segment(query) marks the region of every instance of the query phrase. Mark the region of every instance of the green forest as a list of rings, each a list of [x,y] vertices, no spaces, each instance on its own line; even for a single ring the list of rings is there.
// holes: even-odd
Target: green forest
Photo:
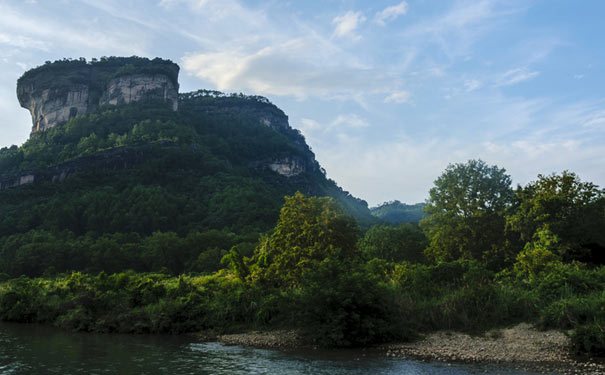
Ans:
[[[572,351],[605,357],[605,191],[570,171],[541,175],[527,185],[514,187],[505,169],[477,160],[449,165],[435,181],[425,205],[407,206],[395,201],[380,207],[374,218],[364,201],[354,197],[326,177],[300,133],[288,127],[277,130],[259,123],[259,113],[286,116],[265,98],[203,91],[181,95],[178,113],[163,103],[138,103],[104,108],[33,136],[24,145],[0,149],[0,174],[2,178],[67,166],[78,172],[61,182],[42,181],[0,191],[0,320],[16,322],[43,323],[78,331],[135,333],[238,332],[253,329],[295,328],[316,345],[346,347],[414,339],[425,333],[446,328],[476,333],[527,321],[541,328],[572,330]],[[268,162],[294,156],[308,163],[306,172],[286,178],[265,167]]]

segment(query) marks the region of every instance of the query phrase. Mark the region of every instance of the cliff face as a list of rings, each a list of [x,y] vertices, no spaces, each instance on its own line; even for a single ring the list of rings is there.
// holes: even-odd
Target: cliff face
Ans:
[[[104,105],[117,105],[140,101],[160,100],[168,103],[176,111],[178,107],[178,65],[166,60],[157,59],[151,60],[133,57],[131,58],[114,58],[88,63],[81,60],[69,60],[50,63],[26,72],[17,82],[17,95],[21,106],[29,110],[32,117],[32,134],[60,125],[75,116],[89,113]]]
[[[178,90],[167,76],[163,75],[156,75],[136,74],[115,78],[110,80],[100,99],[99,105],[114,105],[127,104],[131,102],[141,101],[160,100],[170,103],[175,111],[178,109]]]
[[[79,84],[74,85],[67,90],[47,88],[42,90],[36,90],[34,82],[18,87],[18,95],[21,106],[29,110],[32,117],[32,134],[55,126],[64,122],[77,115],[82,115],[88,113],[89,103],[89,89],[87,85]]]
[[[269,164],[268,167],[275,172],[287,177],[292,177],[300,174],[309,170],[313,168],[313,163],[310,169],[309,164],[303,158],[297,157],[286,157]]]
[[[234,116],[245,121],[254,121],[286,137],[292,145],[291,153],[285,152],[269,157],[265,154],[250,165],[256,168],[267,168],[286,177],[293,177],[306,172],[314,172],[320,169],[318,164],[300,132],[291,128],[286,114],[264,97],[239,94],[225,94],[217,91],[203,90],[182,94],[178,94],[178,77],[179,67],[170,61],[157,58],[152,60],[136,57],[123,58],[113,57],[89,62],[83,59],[77,60],[61,60],[46,64],[26,72],[17,82],[17,95],[21,106],[29,110],[32,117],[32,135],[62,124],[74,117],[91,113],[103,106],[128,104],[133,102],[150,101],[162,101],[169,104],[172,109],[184,113],[194,112],[206,118],[229,118],[231,122]],[[14,180],[9,183],[5,181],[4,186],[21,186],[21,181]]]

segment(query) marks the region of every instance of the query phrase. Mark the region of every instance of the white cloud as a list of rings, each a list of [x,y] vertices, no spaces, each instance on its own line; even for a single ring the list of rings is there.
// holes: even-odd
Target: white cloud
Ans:
[[[605,126],[605,113],[600,113],[598,114],[597,114],[593,117],[585,121],[582,125],[586,127],[601,127]]]
[[[469,79],[471,80],[465,80],[464,84],[466,93],[467,92],[470,92],[480,88],[482,85],[482,84],[479,80],[473,79]]]
[[[365,120],[361,118],[355,114],[349,114],[343,115],[341,114],[335,119],[330,123],[330,127],[343,126],[354,128],[359,128],[368,127],[370,124]]]
[[[389,103],[392,102],[400,104],[409,102],[409,101],[411,97],[411,93],[407,91],[394,91],[387,97],[384,100],[385,103]]]
[[[367,68],[356,62],[355,56],[337,48],[328,41],[316,35],[312,35],[302,38],[294,39],[247,53],[237,49],[220,52],[201,53],[185,56],[181,62],[184,70],[214,85],[218,90],[225,91],[235,90],[239,91],[246,90],[265,95],[292,95],[302,100],[309,96],[315,96],[330,99],[349,99],[363,102],[362,96],[375,90],[389,89],[393,84],[391,78],[380,70]]]
[[[400,16],[407,14],[407,2],[403,1],[396,5],[390,6],[381,11],[376,13],[374,20],[376,23],[382,26],[386,25],[386,23],[394,20]]]
[[[158,5],[169,8],[176,5],[180,3],[183,3],[188,5],[192,8],[197,9],[195,8],[200,8],[208,4],[211,0],[161,0]]]
[[[359,36],[355,34],[355,31],[360,24],[366,21],[366,17],[364,16],[362,12],[357,12],[349,11],[343,15],[335,17],[331,22],[336,25],[333,35],[333,37],[344,37],[346,36],[356,40],[360,38]]]
[[[518,69],[513,69],[506,72],[496,79],[495,87],[504,86],[510,86],[536,77],[541,73],[538,71],[530,71],[526,68],[516,68]]]
[[[300,129],[303,133],[304,134],[311,133],[319,129],[321,129],[322,126],[316,121],[312,119],[304,118],[301,119],[301,124]]]
[[[496,0],[479,0],[475,1],[468,1],[456,2],[448,12],[432,18],[426,18],[406,28],[400,35],[406,42],[424,49],[437,46],[446,56],[450,61],[458,59],[462,57],[466,58],[473,55],[473,45],[490,31],[496,27],[511,14],[519,10],[514,8],[514,5],[507,5]]]
[[[27,48],[36,49],[44,51],[48,51],[48,46],[41,41],[35,40],[25,36],[5,33],[0,33],[0,44],[8,45],[8,46],[20,48]]]
[[[41,18],[30,14],[26,16],[11,6],[0,4],[0,32],[3,40],[10,40],[13,46],[19,47],[24,49],[31,48],[53,51],[68,49],[72,51],[76,50],[80,51],[82,56],[86,54],[82,51],[103,51],[107,54],[133,54],[145,55],[145,47],[148,41],[144,33],[129,27],[118,30],[113,29],[106,24],[102,26],[98,25],[78,26],[69,25],[65,22],[57,22],[50,18]]]
[[[321,165],[327,170],[329,177],[335,180],[346,190],[366,200],[372,205],[395,199],[410,203],[420,202],[427,198],[429,189],[433,186],[433,182],[443,171],[448,164],[480,158],[507,170],[512,177],[514,183],[524,184],[535,179],[539,173],[547,174],[567,169],[578,173],[586,181],[598,181],[604,178],[602,168],[597,167],[605,162],[605,156],[600,145],[591,145],[581,141],[550,138],[541,142],[534,139],[520,139],[510,142],[497,140],[481,142],[481,146],[472,148],[458,138],[438,138],[426,140],[398,139],[387,140],[380,143],[369,144],[363,139],[363,135],[354,136],[348,135],[346,139],[336,138],[328,143],[318,136],[309,140]]]

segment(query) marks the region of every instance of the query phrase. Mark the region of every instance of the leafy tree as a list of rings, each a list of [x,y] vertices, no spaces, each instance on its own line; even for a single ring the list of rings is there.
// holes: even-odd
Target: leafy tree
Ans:
[[[306,197],[298,191],[294,196],[286,197],[277,225],[271,235],[262,238],[255,251],[254,258],[253,277],[271,282],[276,285],[297,286],[304,272],[314,267],[326,258],[347,259],[356,258],[359,254],[356,244],[359,232],[357,225],[354,220],[343,212],[342,208],[335,203],[331,198]]]
[[[514,213],[507,218],[507,231],[516,236],[517,240],[522,244],[530,242],[539,231],[548,230],[557,236],[569,249],[572,253],[567,253],[567,258],[573,258],[582,254],[581,245],[594,244],[605,247],[605,193],[595,185],[589,182],[582,182],[575,173],[565,171],[558,175],[538,175],[538,180],[530,183],[524,187],[518,186],[515,192],[516,203]]]
[[[425,236],[418,226],[410,223],[404,223],[397,226],[388,226],[384,225],[371,227],[366,233],[360,243],[360,248],[363,254],[368,258],[379,258],[387,260],[391,262],[398,262],[406,261],[414,263],[422,262],[424,260],[423,251],[427,245],[427,240]]]
[[[537,275],[560,262],[561,254],[563,250],[558,237],[546,229],[537,232],[534,237],[533,241],[526,244],[523,250],[516,257],[517,262],[514,264],[514,268],[519,276],[527,276],[529,280],[533,280]]]
[[[470,160],[464,164],[450,164],[439,178],[434,182],[435,186],[430,191],[430,197],[424,210],[431,216],[422,219],[420,225],[430,241],[425,253],[428,258],[438,261],[449,261],[461,258],[481,260],[487,262],[501,262],[504,255],[501,251],[504,243],[504,211],[510,206],[513,194],[511,187],[511,179],[504,169],[488,165],[480,160]]]

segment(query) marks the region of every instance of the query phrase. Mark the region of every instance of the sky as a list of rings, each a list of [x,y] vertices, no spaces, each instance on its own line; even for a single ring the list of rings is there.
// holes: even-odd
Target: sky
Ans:
[[[534,181],[538,175],[574,171],[582,180],[605,186],[605,15],[605,1],[518,0],[427,1],[289,0],[0,0],[0,147],[23,144],[32,128],[29,112],[19,106],[15,92],[17,79],[27,70],[49,61],[66,58],[136,55],[169,59],[180,65],[180,92],[203,88],[265,96],[288,114],[291,127],[299,128],[329,176],[345,190],[373,205],[394,200],[410,203],[425,201],[434,181],[450,163],[462,163],[475,158],[506,169],[516,185]]]

